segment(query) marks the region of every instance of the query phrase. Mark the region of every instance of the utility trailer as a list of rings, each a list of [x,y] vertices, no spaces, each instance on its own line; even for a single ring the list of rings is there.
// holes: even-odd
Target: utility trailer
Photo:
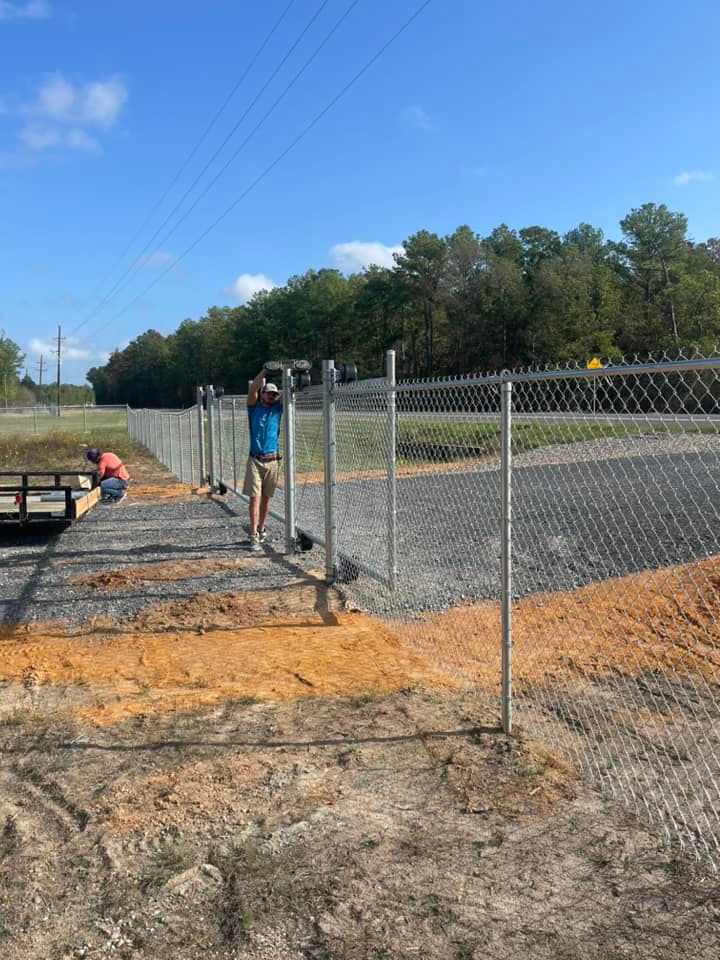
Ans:
[[[23,471],[19,472],[0,472],[0,524],[7,523],[25,525],[32,521],[53,522],[68,524],[84,515],[100,498],[100,489],[97,472],[33,472]],[[74,478],[74,483],[62,483],[63,478]]]

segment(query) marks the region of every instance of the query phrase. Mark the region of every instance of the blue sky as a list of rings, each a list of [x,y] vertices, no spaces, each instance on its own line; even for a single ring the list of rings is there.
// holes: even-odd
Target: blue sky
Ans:
[[[433,1],[320,122],[181,261],[177,259],[227,210],[416,10],[422,0],[358,0],[315,59],[253,136],[245,139],[351,4],[345,0],[272,0],[250,2],[170,0],[0,0],[0,326],[27,351],[30,372],[61,324],[67,336],[63,380],[82,382],[87,369],[149,327],[169,334],[184,317],[199,317],[211,304],[236,304],[258,288],[323,265],[353,270],[369,260],[391,262],[392,249],[421,227],[447,234],[463,222],[484,234],[503,221],[517,228],[537,223],[563,232],[583,220],[618,238],[618,221],[633,207],[652,201],[686,213],[692,238],[720,235],[720,86],[715,78],[720,5],[710,0],[597,0]],[[322,6],[307,32],[177,214],[155,233]],[[155,207],[275,23],[286,15],[165,201]],[[237,157],[172,234],[167,233],[236,150]]]

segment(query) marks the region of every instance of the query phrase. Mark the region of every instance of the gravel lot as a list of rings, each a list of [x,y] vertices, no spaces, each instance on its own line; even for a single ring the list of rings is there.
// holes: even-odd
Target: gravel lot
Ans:
[[[533,451],[515,458],[513,477],[513,593],[517,597],[537,592],[571,589],[593,581],[641,570],[668,566],[720,553],[720,454],[716,438],[653,437],[623,441],[610,439]],[[398,591],[393,597],[375,581],[362,576],[348,588],[358,606],[380,613],[439,609],[464,599],[499,599],[499,517],[500,489],[497,463],[400,477],[397,484],[397,537]],[[338,484],[337,507],[340,553],[387,573],[387,481],[375,475],[342,481]],[[323,528],[322,486],[309,483],[299,495],[299,522],[306,529],[320,533]]]
[[[160,503],[129,497],[117,506],[98,504],[88,515],[62,531],[52,527],[0,528],[0,621],[6,623],[65,619],[70,624],[80,624],[92,616],[110,616],[120,621],[148,604],[184,597],[191,593],[280,588],[288,582],[289,566],[283,562],[266,562],[268,554],[284,549],[282,529],[275,523],[268,524],[269,546],[258,560],[247,554],[246,508],[233,497],[230,502],[199,497]],[[68,578],[117,569],[125,565],[244,557],[249,561],[236,570],[204,571],[192,580],[146,582],[135,588],[106,591],[89,591],[80,583],[68,584]],[[298,556],[296,565],[321,566],[317,551]]]

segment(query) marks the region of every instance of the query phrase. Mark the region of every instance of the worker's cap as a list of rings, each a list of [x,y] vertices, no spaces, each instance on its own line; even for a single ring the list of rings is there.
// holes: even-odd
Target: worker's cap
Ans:
[[[86,454],[86,458],[90,461],[95,461],[100,456],[101,452],[100,450],[93,448],[87,450]]]
[[[269,382],[264,385],[262,389],[262,392],[276,393],[275,394],[279,393],[279,389],[276,384]]]

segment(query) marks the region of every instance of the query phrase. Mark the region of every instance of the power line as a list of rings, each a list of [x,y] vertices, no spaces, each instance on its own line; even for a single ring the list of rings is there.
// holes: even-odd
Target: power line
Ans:
[[[290,0],[253,56],[245,70],[237,81],[188,155],[173,179],[160,198],[152,208],[150,213],[116,260],[102,281],[97,286],[93,295],[102,288],[115,271],[116,267],[121,263],[138,238],[142,235],[147,225],[165,200],[176,183],[184,172],[202,144],[259,58],[263,51],[278,29],[296,0]],[[91,310],[89,314],[71,333],[77,330],[101,309],[102,303]]]
[[[209,192],[254,136],[274,112],[290,90],[296,84],[352,11],[361,0],[353,0],[306,61],[293,77],[263,116],[256,124],[241,143],[238,148],[228,159],[191,205],[163,237],[159,247],[164,246],[169,239],[196,208],[201,201]],[[119,289],[124,288],[128,283],[122,283]],[[175,266],[177,261],[173,261],[171,268]]]
[[[236,150],[228,159],[182,217],[175,223],[161,241],[162,247],[166,242],[193,211],[229,167],[237,158],[244,148],[274,112],[288,93],[306,71],[360,1],[361,0],[353,0],[306,61],[293,77],[263,116],[256,124]]]
[[[434,0],[424,0],[397,30],[323,108],[315,116],[290,143],[248,186],[225,211],[210,224],[172,263],[127,304],[94,332],[98,333],[123,315],[162,280],[238,206],[307,135],[365,74],[385,52],[413,23]]]
[[[330,1],[323,0],[319,5],[302,30],[235,124],[172,209],[159,226],[138,255],[129,265],[100,303],[90,311],[89,315],[78,324],[72,331],[74,333],[100,312],[118,290],[128,276],[138,269],[143,257],[151,247],[162,230],[182,206],[186,199],[233,136],[263,94],[301,42]],[[128,249],[123,252],[123,258]]]

